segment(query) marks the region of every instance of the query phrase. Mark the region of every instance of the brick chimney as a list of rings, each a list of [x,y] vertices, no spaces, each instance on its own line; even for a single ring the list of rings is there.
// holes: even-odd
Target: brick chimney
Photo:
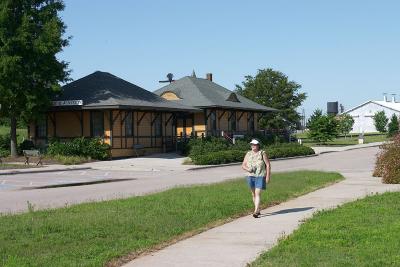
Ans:
[[[214,80],[212,78],[212,73],[207,73],[206,75],[206,79],[210,81]]]

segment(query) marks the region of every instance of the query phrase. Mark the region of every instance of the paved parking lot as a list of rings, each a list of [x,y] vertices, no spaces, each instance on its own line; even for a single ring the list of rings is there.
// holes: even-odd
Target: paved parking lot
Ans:
[[[125,161],[117,168],[106,169],[105,165],[113,162],[105,162],[102,169],[80,170],[71,170],[63,172],[27,173],[22,173],[10,175],[0,175],[0,182],[2,189],[0,193],[0,212],[15,212],[26,211],[28,201],[38,208],[60,207],[65,205],[91,201],[96,201],[148,194],[168,189],[173,187],[218,182],[237,177],[245,177],[239,165],[192,171],[170,168],[167,163],[159,168],[146,168],[136,165],[132,168],[124,168],[129,161]],[[303,169],[316,170],[338,171],[344,173],[349,172],[353,173],[371,171],[375,162],[375,156],[378,151],[378,147],[373,147],[355,150],[323,154],[317,157],[293,159],[272,162],[272,172],[299,170]],[[79,186],[72,186],[42,189],[18,190],[24,187],[40,186],[46,184],[52,185],[74,181],[94,181],[102,179],[131,179],[118,182],[110,182]]]
[[[75,170],[52,172],[6,175],[0,176],[0,190],[6,190],[29,189],[51,187],[84,184],[89,184],[97,182],[109,182],[115,180],[121,180],[134,178],[127,175],[122,175],[116,172],[88,169],[90,170]]]
[[[47,188],[62,187],[100,183],[104,182],[105,183],[131,180],[135,180],[139,178],[150,178],[165,174],[165,173],[155,169],[151,170],[128,171],[118,170],[88,169],[83,170],[79,169],[77,170],[54,171],[48,172],[18,173],[7,175],[0,175],[0,191],[9,191]]]

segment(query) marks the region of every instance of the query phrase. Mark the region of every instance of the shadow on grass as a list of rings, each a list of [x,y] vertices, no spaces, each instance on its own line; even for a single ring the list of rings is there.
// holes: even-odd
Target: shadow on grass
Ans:
[[[298,208],[286,209],[270,213],[261,214],[260,217],[264,217],[276,215],[291,213],[306,211],[315,208],[313,207],[304,207],[302,208]]]

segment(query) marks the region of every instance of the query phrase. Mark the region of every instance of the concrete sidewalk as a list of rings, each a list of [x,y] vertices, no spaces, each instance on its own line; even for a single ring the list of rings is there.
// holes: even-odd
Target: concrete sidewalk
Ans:
[[[313,146],[312,148],[315,152],[317,154],[327,153],[334,152],[338,152],[347,151],[355,149],[359,149],[364,148],[380,146],[386,142],[373,142],[375,143],[362,144],[343,146]]]
[[[336,207],[341,204],[361,198],[371,194],[389,191],[400,191],[400,185],[392,185],[382,184],[379,179],[371,176],[371,171],[366,172],[353,172],[343,173],[346,180],[262,211],[262,218],[256,219],[250,216],[243,217],[232,222],[207,231],[177,243],[157,252],[138,258],[125,265],[130,267],[139,266],[207,266],[245,266],[256,259],[260,254],[277,244],[279,238],[292,233],[306,218],[310,218],[315,211]]]

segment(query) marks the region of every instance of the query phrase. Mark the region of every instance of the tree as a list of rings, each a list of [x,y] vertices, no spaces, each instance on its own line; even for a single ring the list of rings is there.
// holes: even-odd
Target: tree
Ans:
[[[308,133],[308,137],[318,143],[324,143],[335,138],[338,134],[338,124],[337,120],[334,116],[328,115],[323,115],[321,109],[316,109],[308,121],[307,125],[309,130]]]
[[[376,113],[375,113],[373,117],[374,123],[376,130],[380,132],[381,133],[385,133],[386,131],[386,127],[388,122],[388,118],[386,116],[385,111],[380,111]]]
[[[63,38],[66,27],[57,13],[65,9],[62,0],[1,0],[0,5],[0,98],[1,109],[0,117],[8,117],[10,124],[11,146],[11,156],[17,156],[16,132],[17,120],[22,119],[26,121],[36,119],[47,110],[53,95],[59,92],[60,87],[59,83],[67,81],[69,74],[67,62],[57,60],[56,55],[68,45],[69,38]]]
[[[293,81],[289,81],[288,77],[281,72],[269,68],[267,69],[259,69],[255,77],[249,75],[245,77],[245,81],[242,82],[242,86],[236,84],[236,92],[241,95],[250,99],[260,104],[270,107],[278,109],[278,112],[268,113],[260,122],[261,127],[269,129],[274,129],[295,128],[301,117],[296,110],[307,97],[306,93],[299,93],[301,85]]]
[[[341,134],[345,135],[345,139],[352,129],[354,124],[354,120],[351,115],[350,115],[346,113],[338,116],[338,130]]]
[[[390,121],[388,125],[388,135],[389,137],[393,137],[395,135],[399,132],[399,124],[398,117],[394,114],[393,114]]]

